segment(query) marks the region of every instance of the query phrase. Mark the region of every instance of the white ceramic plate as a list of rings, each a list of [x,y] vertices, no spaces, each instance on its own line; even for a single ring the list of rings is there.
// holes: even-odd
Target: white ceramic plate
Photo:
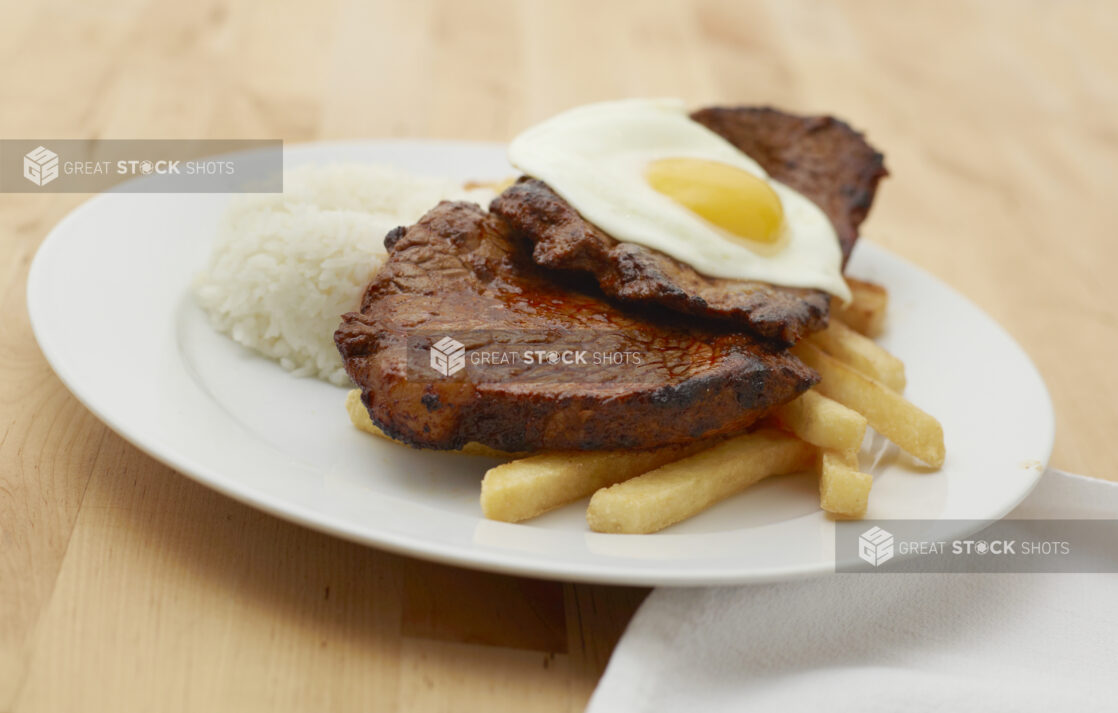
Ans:
[[[276,515],[342,537],[410,555],[469,567],[560,579],[654,585],[724,584],[810,576],[834,570],[833,523],[820,510],[810,474],[771,479],[664,533],[651,536],[602,535],[587,531],[581,502],[520,526],[484,520],[478,504],[479,481],[491,460],[412,450],[361,434],[351,427],[343,408],[345,390],[313,379],[296,378],[211,330],[190,294],[190,280],[205,263],[226,196],[111,194],[94,197],[63,220],[45,240],[31,267],[27,303],[36,337],[52,367],[80,401],[124,438],[178,471],[232,497]],[[849,272],[885,284],[892,294],[889,327],[881,343],[907,362],[910,399],[943,421],[948,452],[946,464],[939,472],[928,473],[877,437],[862,465],[876,476],[869,517],[999,518],[1013,508],[1035,485],[1050,454],[1054,418],[1045,385],[1026,355],[994,321],[940,281],[865,240],[857,249]],[[393,141],[306,145],[286,150],[286,165],[348,161],[386,162],[410,171],[459,178],[501,178],[511,173],[500,144]]]

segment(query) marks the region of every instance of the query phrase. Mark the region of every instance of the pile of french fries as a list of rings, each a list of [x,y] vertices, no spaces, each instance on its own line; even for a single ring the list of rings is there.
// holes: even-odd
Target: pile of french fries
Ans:
[[[940,422],[901,396],[905,383],[905,364],[871,340],[882,330],[888,298],[884,287],[848,278],[854,300],[849,305],[833,304],[831,325],[793,347],[793,352],[822,376],[817,386],[779,408],[759,429],[743,435],[641,451],[546,452],[522,457],[469,443],[462,453],[505,458],[509,461],[488,470],[481,485],[481,507],[486,518],[518,523],[589,496],[587,520],[592,531],[634,534],[653,533],[691,517],[767,477],[813,469],[818,472],[821,509],[841,518],[863,517],[873,482],[872,476],[859,470],[858,455],[868,425],[931,468],[941,467],[946,454]],[[360,401],[360,392],[354,389],[346,400],[352,423],[362,430],[383,437]]]

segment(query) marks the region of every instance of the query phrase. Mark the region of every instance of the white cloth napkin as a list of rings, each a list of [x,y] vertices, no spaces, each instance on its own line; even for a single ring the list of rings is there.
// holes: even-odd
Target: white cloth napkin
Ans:
[[[658,589],[642,605],[617,647],[589,706],[590,713],[765,711],[857,712],[1072,711],[1118,710],[1118,574],[843,574],[804,582],[703,589]],[[1010,516],[1019,518],[1118,517],[1118,484],[1048,470],[1033,493]]]

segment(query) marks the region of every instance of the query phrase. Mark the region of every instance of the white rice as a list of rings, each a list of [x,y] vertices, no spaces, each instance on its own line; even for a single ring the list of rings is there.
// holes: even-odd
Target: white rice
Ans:
[[[221,220],[210,265],[195,281],[196,298],[209,315],[212,325],[238,342],[278,361],[283,367],[300,376],[313,375],[339,385],[349,384],[332,338],[342,313],[357,309],[364,289],[386,258],[383,242],[386,232],[398,226],[412,224],[440,200],[470,200],[485,206],[494,194],[488,189],[465,190],[453,181],[410,175],[387,167],[370,165],[305,166],[284,172],[284,194],[237,196]]]

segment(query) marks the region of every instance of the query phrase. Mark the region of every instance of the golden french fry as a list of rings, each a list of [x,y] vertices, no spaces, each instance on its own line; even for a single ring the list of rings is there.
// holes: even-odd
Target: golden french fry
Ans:
[[[825,353],[811,342],[799,342],[792,351],[806,363],[820,373],[822,379],[814,388],[823,394],[863,414],[874,429],[894,442],[902,449],[933,467],[941,467],[945,457],[945,450],[942,427],[937,420],[905,399],[890,388]]]
[[[860,448],[863,441],[867,423],[866,418],[857,412],[813,390],[809,390],[790,402],[779,407],[774,413],[778,423],[802,439],[821,448],[839,451],[854,452]]]
[[[775,430],[763,430],[730,439],[694,455],[662,466],[645,474],[598,491],[592,496],[587,512],[588,525],[597,532],[638,534],[655,532],[692,516],[768,476],[793,472],[809,468],[814,458],[815,449],[804,441]]]
[[[519,522],[590,495],[600,489],[628,479],[710,447],[716,441],[708,441],[679,446],[671,446],[645,451],[601,451],[544,453],[516,460],[491,468],[486,474],[481,487],[481,507],[486,518],[509,522]]]
[[[819,457],[820,493],[820,503],[823,510],[838,515],[855,518],[864,517],[873,480],[872,476],[858,470],[857,459],[853,454],[822,450]]]
[[[354,389],[348,392],[345,404],[346,410],[354,426],[360,430],[373,435],[407,447],[407,445],[390,437],[378,428],[372,421],[360,397],[361,393],[359,389]],[[461,450],[456,452],[468,455],[507,459],[517,457],[518,454],[505,452],[477,443],[467,443]]]
[[[888,294],[884,287],[873,283],[847,277],[846,280],[852,292],[852,302],[844,306],[836,299],[832,300],[831,314],[867,337],[879,336],[883,328],[888,300]]]
[[[904,363],[871,340],[839,320],[832,320],[826,329],[810,336],[811,341],[837,359],[899,392],[903,391],[906,383]]]

